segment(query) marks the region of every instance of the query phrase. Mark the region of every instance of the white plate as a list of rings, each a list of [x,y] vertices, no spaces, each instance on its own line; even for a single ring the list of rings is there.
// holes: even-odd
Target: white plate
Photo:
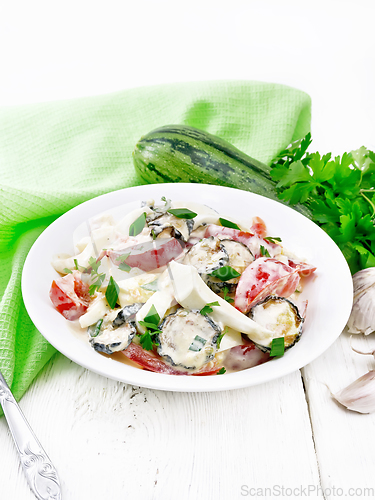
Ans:
[[[22,293],[27,310],[32,320],[41,333],[56,349],[75,362],[104,376],[139,386],[163,390],[201,392],[233,389],[259,384],[288,374],[308,364],[325,351],[341,333],[350,314],[352,303],[352,281],[350,272],[342,253],[325,232],[312,222],[295,211],[279,203],[248,192],[219,186],[196,184],[158,184],[130,188],[110,193],[88,201],[67,212],[47,228],[33,245],[26,260],[22,277]],[[281,237],[285,247],[308,262],[317,266],[316,278],[307,284],[303,294],[309,301],[307,318],[301,340],[282,357],[240,372],[217,376],[175,376],[150,372],[129,366],[97,354],[90,345],[75,336],[64,317],[55,310],[49,298],[49,291],[52,280],[58,276],[50,264],[52,255],[72,250],[72,236],[76,227],[92,216],[127,203],[151,199],[159,200],[163,196],[176,200],[186,200],[204,203],[221,213],[243,219],[259,216],[265,220],[269,235]]]

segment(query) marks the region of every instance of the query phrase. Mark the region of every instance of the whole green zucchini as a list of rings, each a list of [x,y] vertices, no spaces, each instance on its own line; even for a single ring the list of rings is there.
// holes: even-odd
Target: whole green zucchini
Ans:
[[[201,130],[183,125],[168,125],[154,130],[141,138],[136,145],[133,154],[133,160],[136,171],[142,180],[148,183],[179,182],[216,184],[240,189],[252,192],[280,202],[276,193],[276,182],[271,179],[269,166],[252,158],[239,150],[225,140]],[[299,205],[292,207],[311,219],[311,213],[306,207]]]

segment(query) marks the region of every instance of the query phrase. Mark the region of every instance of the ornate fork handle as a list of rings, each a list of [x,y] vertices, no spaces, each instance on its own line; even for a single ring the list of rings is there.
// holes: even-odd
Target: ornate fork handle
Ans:
[[[0,371],[0,403],[18,451],[23,469],[30,487],[35,496],[40,500],[61,500],[61,490],[59,481],[56,470],[30,427],[9,388],[3,376]]]

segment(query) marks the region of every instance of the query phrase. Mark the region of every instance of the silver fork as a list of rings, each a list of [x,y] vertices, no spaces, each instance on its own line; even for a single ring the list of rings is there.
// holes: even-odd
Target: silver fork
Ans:
[[[0,373],[0,403],[19,454],[21,463],[29,485],[36,498],[40,500],[61,500],[61,490],[59,481],[56,470],[28,423],[7,384],[1,372]]]

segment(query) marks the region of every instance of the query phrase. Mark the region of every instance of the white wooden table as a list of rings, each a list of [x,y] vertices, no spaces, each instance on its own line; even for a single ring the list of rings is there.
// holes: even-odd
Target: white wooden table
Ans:
[[[169,393],[133,387],[91,373],[58,354],[41,373],[21,402],[22,409],[59,471],[64,500],[188,499],[285,498],[375,497],[375,415],[362,415],[347,411],[333,401],[329,391],[335,392],[375,366],[374,360],[351,352],[348,335],[343,334],[325,354],[302,370],[265,385],[225,393]],[[337,155],[365,144],[375,150],[375,37],[373,32],[375,5],[371,0],[302,2],[298,1],[196,1],[180,4],[167,0],[135,2],[66,1],[62,4],[44,0],[14,1],[3,7],[0,22],[0,68],[0,106],[98,94],[141,85],[178,81],[217,79],[254,79],[288,84],[307,91],[313,99],[313,148],[323,153],[331,150]],[[32,499],[5,422],[0,419],[0,499]]]

